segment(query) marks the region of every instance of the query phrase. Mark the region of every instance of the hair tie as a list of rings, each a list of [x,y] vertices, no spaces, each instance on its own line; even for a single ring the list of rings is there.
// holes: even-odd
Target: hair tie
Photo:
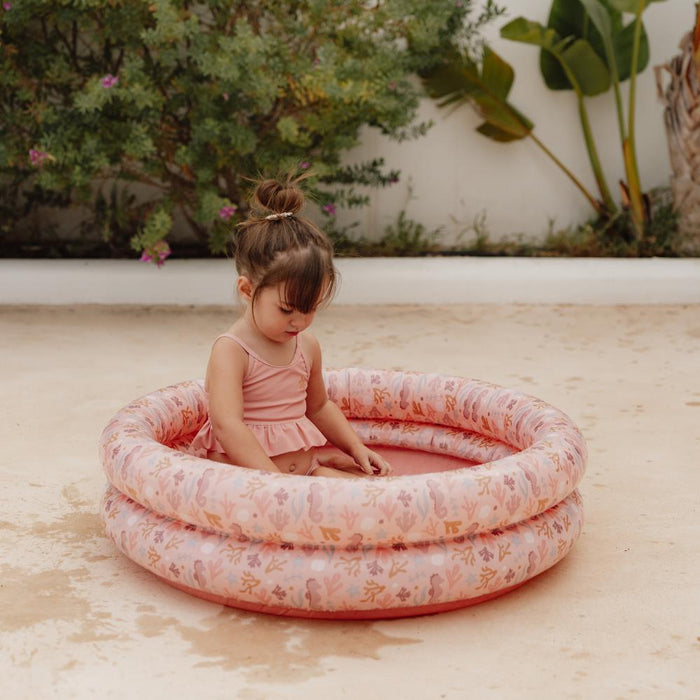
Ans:
[[[274,220],[278,220],[284,218],[288,218],[293,216],[293,212],[282,212],[280,213],[274,213],[266,216],[265,219],[270,221]]]

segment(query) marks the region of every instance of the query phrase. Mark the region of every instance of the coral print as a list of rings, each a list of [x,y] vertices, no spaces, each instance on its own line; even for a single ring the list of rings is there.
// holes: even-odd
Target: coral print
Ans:
[[[401,463],[394,464],[394,476],[377,479],[345,479],[262,472],[232,465],[216,464],[191,454],[190,441],[206,418],[206,396],[201,382],[195,380],[160,390],[123,408],[104,430],[99,450],[110,485],[101,506],[107,532],[121,552],[171,584],[203,598],[245,609],[300,616],[361,618],[394,617],[447,610],[478,602],[509,591],[555,564],[568,553],[582,530],[582,503],[576,488],[585,470],[586,446],[581,434],[565,414],[535,398],[476,380],[376,370],[344,369],[325,373],[332,401],[346,409],[354,430],[370,446],[389,445],[424,456],[422,473],[403,473]],[[461,468],[432,472],[432,455],[437,453],[464,461]],[[429,413],[435,417],[432,424],[422,420]]]

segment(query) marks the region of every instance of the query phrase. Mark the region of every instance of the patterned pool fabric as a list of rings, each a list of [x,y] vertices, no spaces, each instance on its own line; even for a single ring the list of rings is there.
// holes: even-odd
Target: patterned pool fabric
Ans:
[[[123,554],[173,585],[201,597],[240,608],[305,617],[398,617],[458,608],[505,593],[555,564],[567,554],[582,530],[582,503],[576,488],[585,471],[586,445],[579,431],[565,414],[536,398],[481,381],[431,374],[347,368],[325,372],[330,398],[339,405],[365,443],[409,449],[420,473],[402,474],[402,464],[391,457],[395,476],[351,480],[269,473],[215,463],[188,453],[189,441],[206,419],[206,398],[201,381],[186,382],[157,391],[126,406],[106,426],[100,442],[101,460],[110,483],[101,506],[107,532]],[[436,472],[443,455],[459,467]]]

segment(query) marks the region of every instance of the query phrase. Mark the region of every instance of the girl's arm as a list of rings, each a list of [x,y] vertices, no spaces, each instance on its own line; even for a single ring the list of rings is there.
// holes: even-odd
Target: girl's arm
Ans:
[[[222,338],[212,348],[207,373],[210,418],[214,434],[233,464],[275,472],[280,471],[264,450],[252,432],[243,422],[243,407],[242,384],[248,361],[247,354],[235,342]]]
[[[354,431],[338,406],[329,400],[322,375],[322,362],[320,346],[314,337],[305,333],[303,337],[307,356],[310,362],[310,374],[307,392],[307,416],[332,444],[344,451],[354,459],[366,474],[388,474],[391,470],[390,466],[381,456],[364,445]]]

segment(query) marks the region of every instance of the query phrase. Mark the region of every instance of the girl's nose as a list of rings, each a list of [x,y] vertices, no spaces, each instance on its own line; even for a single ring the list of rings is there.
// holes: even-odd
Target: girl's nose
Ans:
[[[292,318],[291,323],[292,327],[296,330],[303,330],[310,325],[311,315],[309,314],[303,314],[299,313]]]

